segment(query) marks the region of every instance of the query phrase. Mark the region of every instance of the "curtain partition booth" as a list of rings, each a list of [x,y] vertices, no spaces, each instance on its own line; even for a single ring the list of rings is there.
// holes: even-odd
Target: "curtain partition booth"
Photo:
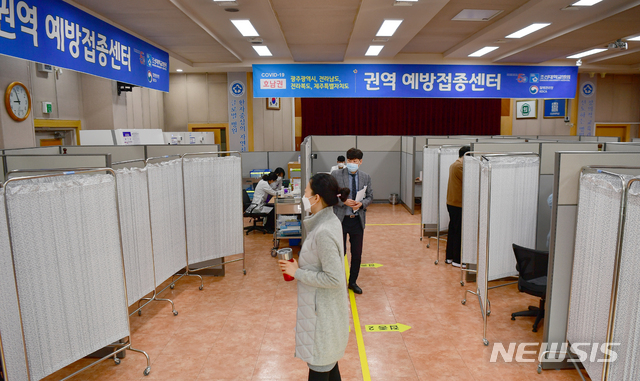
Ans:
[[[489,287],[488,282],[518,275],[515,259],[511,245],[515,243],[525,247],[533,247],[536,239],[536,231],[538,188],[540,161],[537,153],[498,153],[496,154],[482,154],[477,157],[469,155],[465,158],[465,165],[472,163],[470,167],[478,171],[476,184],[469,184],[465,192],[467,196],[465,207],[472,203],[471,199],[477,200],[477,288],[475,292],[468,290],[464,293],[472,293],[478,297],[483,323],[483,343],[488,346],[487,331],[487,321],[490,314],[490,303],[488,299],[488,291],[493,288],[505,286],[511,283]],[[466,297],[461,303],[466,305]]]
[[[112,358],[119,364],[118,353],[127,350],[143,353],[148,361],[143,375],[148,375],[151,369],[148,355],[143,351],[133,348],[131,343],[123,252],[121,243],[116,174],[110,167],[13,178],[4,183],[2,205],[5,209],[6,225],[2,223],[0,255],[10,271],[3,266],[3,294],[15,291],[14,296],[10,295],[6,313],[12,313],[8,320],[0,320],[2,335],[2,357],[6,367],[8,380],[39,380],[80,359],[125,337],[128,341],[114,347],[114,352],[68,376],[65,380],[105,359]],[[33,231],[38,231],[38,237],[34,239]]]
[[[580,176],[584,167],[593,166],[616,168],[615,172],[636,175],[640,175],[640,170],[618,169],[627,165],[640,162],[640,153],[634,152],[561,152],[555,152],[555,162],[553,192],[554,196],[552,210],[548,277],[543,336],[541,341],[546,344],[544,350],[539,357],[540,361],[537,369],[557,369],[574,368],[574,364],[568,362],[565,356],[556,356],[557,352],[566,344],[569,321],[569,306],[572,298],[572,277],[577,224]],[[598,259],[598,263],[602,263],[602,259]]]
[[[402,140],[400,180],[400,200],[405,207],[412,215],[415,214],[415,161],[414,157],[415,153],[415,145],[416,137],[404,137],[403,135]]]
[[[640,244],[640,177],[622,173],[640,172],[640,167],[584,167],[580,175],[576,230],[566,344],[560,351],[548,351],[544,354],[566,354],[573,358],[572,353],[568,351],[572,344],[583,343],[596,343],[598,350],[589,357],[579,359],[592,380],[634,380],[640,378],[640,355],[637,343],[640,338],[640,297],[634,286],[637,277],[635,271],[640,264],[639,248]]]

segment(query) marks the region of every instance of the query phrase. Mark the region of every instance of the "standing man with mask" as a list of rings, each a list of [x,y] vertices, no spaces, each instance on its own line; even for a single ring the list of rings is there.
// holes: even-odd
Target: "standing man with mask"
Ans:
[[[363,243],[363,238],[366,219],[366,210],[373,200],[373,194],[370,176],[359,169],[359,167],[362,163],[363,154],[361,150],[352,148],[347,151],[346,155],[347,161],[346,168],[336,170],[331,173],[337,181],[340,188],[350,188],[349,198],[344,202],[340,201],[334,207],[334,212],[338,218],[342,222],[343,236],[343,240],[346,256],[346,247],[347,235],[349,235],[349,240],[351,247],[351,261],[349,283],[348,287],[357,294],[362,294],[362,290],[356,283],[360,271]],[[366,185],[366,193],[364,199],[360,202],[355,202],[357,192],[365,188]]]
[[[346,166],[345,161],[345,157],[342,155],[341,155],[337,157],[337,165],[333,166],[332,167],[330,171],[331,173],[334,171],[345,168]]]

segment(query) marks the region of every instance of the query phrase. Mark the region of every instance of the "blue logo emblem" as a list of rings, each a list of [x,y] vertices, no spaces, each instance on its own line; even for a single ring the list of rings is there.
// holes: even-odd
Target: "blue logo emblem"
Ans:
[[[534,85],[531,85],[529,89],[530,93],[534,95],[538,94],[539,90],[538,86]]]
[[[148,71],[147,76],[148,82],[151,83],[153,82],[153,75],[151,71]]]
[[[540,74],[538,73],[534,73],[530,74],[530,82],[533,83],[538,83],[540,80]]]
[[[245,88],[244,84],[240,81],[235,81],[233,82],[232,82],[229,88],[230,93],[235,97],[239,97],[243,96],[245,92]]]
[[[151,67],[153,62],[153,59],[151,54],[147,53],[147,66]]]
[[[582,94],[586,97],[591,97],[593,94],[595,90],[595,86],[590,82],[585,82],[582,88]]]

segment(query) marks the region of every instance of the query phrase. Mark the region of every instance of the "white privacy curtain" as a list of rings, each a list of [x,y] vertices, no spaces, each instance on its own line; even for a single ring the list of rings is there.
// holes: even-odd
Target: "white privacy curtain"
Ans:
[[[18,304],[9,239],[5,214],[4,196],[0,193],[0,334],[3,354],[5,361],[6,380],[27,380],[27,371]]]
[[[617,360],[610,364],[610,380],[640,380],[640,348],[638,344],[640,340],[640,295],[637,291],[637,270],[640,266],[640,182],[636,181],[632,183],[629,191],[626,212],[626,219],[624,231],[617,297],[615,321],[613,335],[611,341],[621,345],[613,347],[618,356]]]
[[[188,252],[190,265],[221,257],[243,253],[243,211],[241,182],[242,178],[240,157],[232,156],[228,157],[208,157],[184,158],[184,183]]]
[[[139,168],[117,169],[118,196],[122,236],[122,243],[124,256],[128,299],[130,306],[155,289],[153,255],[149,209],[146,169]]]
[[[462,238],[461,253],[462,263],[477,264],[478,214],[480,167],[480,159],[472,156],[465,155],[463,165],[463,188],[462,227]]]
[[[604,343],[606,340],[617,243],[621,201],[623,192],[623,183],[618,177],[605,174],[593,173],[595,174],[583,174],[580,179],[580,187],[571,287],[571,293],[567,333],[567,340],[572,343]],[[587,361],[583,365],[592,379],[598,380],[602,378],[603,363]],[[602,360],[603,354],[599,351],[597,357]]]
[[[425,147],[423,154],[423,170],[422,193],[421,207],[422,219],[422,224],[429,225],[433,225],[437,224],[438,214],[438,160],[439,148],[433,148]]]
[[[481,161],[482,171],[482,182],[488,182],[489,190],[481,194],[480,214],[481,214],[479,245],[480,249],[478,263],[486,261],[486,242],[488,233],[489,250],[488,281],[495,280],[510,276],[517,276],[516,262],[512,247],[513,243],[524,247],[535,248],[537,216],[538,182],[539,178],[539,158],[535,156],[487,156]],[[490,198],[489,205],[483,209],[483,198]],[[484,216],[488,207],[488,216]]]
[[[156,278],[156,282],[160,284],[187,265],[186,258],[186,245],[184,211],[181,160],[177,159],[147,166],[150,205]]]
[[[88,176],[58,177],[43,179],[21,180],[7,184],[7,202],[16,273],[27,352],[32,380],[38,380],[76,361],[93,352],[129,335],[128,316],[117,213],[115,179],[110,175],[92,175]]]
[[[488,220],[489,204],[489,173],[488,169],[483,167],[479,177],[479,190],[480,198],[478,207],[479,209],[479,224],[481,228],[477,237],[478,244],[477,249],[478,253],[477,276],[477,292],[482,304],[487,297],[488,284],[484,281],[487,275],[487,264],[486,260],[487,252],[487,239],[486,228],[489,222]],[[486,310],[482,313],[486,315]]]

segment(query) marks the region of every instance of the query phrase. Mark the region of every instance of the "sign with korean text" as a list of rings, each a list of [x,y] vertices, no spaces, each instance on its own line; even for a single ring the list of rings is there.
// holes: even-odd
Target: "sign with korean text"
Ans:
[[[577,66],[510,66],[488,65],[406,65],[392,64],[388,65],[360,64],[267,64],[263,65],[253,65],[254,97],[387,97],[410,98],[575,98],[578,72]]]
[[[544,102],[544,118],[563,118],[566,114],[566,99],[545,99]]]
[[[580,77],[578,100],[577,134],[580,136],[595,136],[595,118],[596,98],[597,76],[592,77],[587,74],[581,74]]]
[[[52,65],[126,83],[167,92],[169,91],[169,58],[168,53],[149,44],[75,7],[61,0],[0,0],[0,54]]]
[[[227,145],[228,150],[244,152],[248,151],[248,127],[247,90],[247,75],[243,72],[239,73],[227,72],[228,82],[228,109],[229,131],[229,141]]]

